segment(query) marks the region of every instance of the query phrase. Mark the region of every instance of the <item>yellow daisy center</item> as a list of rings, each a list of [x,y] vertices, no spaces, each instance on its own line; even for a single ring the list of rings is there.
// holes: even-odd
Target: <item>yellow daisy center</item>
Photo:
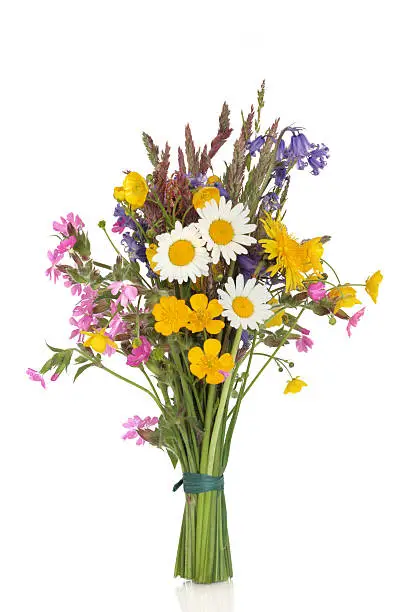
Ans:
[[[209,234],[211,238],[216,244],[221,245],[225,245],[231,242],[234,236],[234,231],[231,223],[224,220],[220,219],[212,222],[209,229]]]
[[[179,266],[183,266],[187,265],[193,261],[195,254],[195,248],[191,242],[186,240],[178,240],[171,245],[168,252],[169,258],[172,264]]]
[[[243,318],[247,318],[251,316],[254,312],[254,308],[253,304],[249,298],[240,296],[235,298],[232,303],[232,307],[234,311],[239,317]]]

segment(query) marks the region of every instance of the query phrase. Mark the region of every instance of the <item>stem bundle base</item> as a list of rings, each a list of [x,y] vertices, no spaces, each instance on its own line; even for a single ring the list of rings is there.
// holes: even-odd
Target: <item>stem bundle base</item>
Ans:
[[[198,583],[204,584],[225,581],[232,577],[233,573],[227,524],[227,516],[224,491],[210,491],[203,493],[186,495],[186,500],[179,542],[174,575]]]

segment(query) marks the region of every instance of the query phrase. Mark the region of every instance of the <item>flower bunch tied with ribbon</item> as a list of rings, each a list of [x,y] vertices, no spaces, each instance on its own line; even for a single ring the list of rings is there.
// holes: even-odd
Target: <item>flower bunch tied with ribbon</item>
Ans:
[[[310,173],[312,182],[326,167],[330,152],[326,144],[313,144],[303,129],[293,126],[281,127],[278,119],[260,128],[265,89],[263,82],[256,103],[242,119],[229,162],[218,162],[219,151],[232,135],[229,107],[223,103],[216,133],[208,143],[197,147],[188,124],[185,129],[185,143],[177,148],[177,167],[171,172],[171,150],[167,142],[162,150],[146,132],[142,138],[151,168],[125,169],[112,194],[115,201],[112,226],[102,219],[98,224],[107,241],[107,260],[94,259],[84,221],[72,212],[52,223],[57,245],[48,252],[49,265],[45,274],[55,283],[63,283],[73,297],[69,348],[49,347],[52,355],[40,369],[27,369],[29,378],[44,387],[72,368],[75,381],[88,370],[103,372],[118,379],[145,400],[147,414],[126,415],[124,440],[139,446],[151,445],[164,453],[180,473],[173,490],[183,487],[186,501],[175,565],[175,575],[201,583],[224,581],[233,575],[224,486],[224,478],[237,419],[246,399],[266,370],[286,403],[293,394],[308,393],[308,384],[296,368],[294,354],[313,353],[318,342],[312,330],[314,316],[343,327],[346,337],[356,333],[366,309],[361,300],[366,295],[376,304],[382,275],[379,270],[355,285],[343,280],[327,257],[329,235],[293,235],[288,199],[291,176],[299,171]]]

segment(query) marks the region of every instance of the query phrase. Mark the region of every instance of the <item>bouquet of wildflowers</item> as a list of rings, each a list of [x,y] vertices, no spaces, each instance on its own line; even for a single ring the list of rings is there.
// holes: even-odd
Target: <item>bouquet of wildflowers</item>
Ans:
[[[124,439],[135,440],[137,445],[148,443],[165,452],[174,466],[180,466],[183,477],[173,490],[184,484],[185,506],[174,574],[203,584],[226,580],[233,575],[224,491],[224,474],[228,461],[233,433],[242,403],[263,372],[272,365],[287,376],[283,393],[298,393],[307,383],[293,373],[294,362],[280,353],[284,346],[306,353],[314,346],[309,330],[300,325],[305,311],[327,318],[329,324],[344,323],[348,336],[364,314],[355,284],[341,283],[333,267],[323,258],[328,236],[294,238],[285,222],[291,171],[307,170],[316,177],[326,165],[329,152],[324,144],[311,144],[302,129],[292,126],[280,128],[278,119],[261,131],[261,112],[264,105],[264,83],[258,92],[257,109],[252,108],[242,122],[230,163],[216,165],[226,170],[222,176],[215,175],[215,156],[231,135],[228,104],[223,104],[218,131],[209,145],[197,149],[188,124],[185,130],[185,146],[178,148],[178,168],[170,174],[170,145],[161,150],[145,132],[142,137],[153,171],[145,177],[134,171],[125,171],[122,185],[114,188],[115,205],[112,235],[108,233],[105,220],[98,223],[116,254],[113,263],[94,261],[82,218],[71,213],[52,225],[58,236],[58,246],[47,254],[51,264],[45,273],[55,282],[61,279],[77,300],[70,321],[75,345],[66,349],[49,347],[53,354],[39,371],[28,369],[28,375],[45,386],[43,375],[50,374],[53,381],[70,366],[75,368],[74,381],[89,368],[99,368],[142,392],[155,411],[156,416],[132,416],[124,425]],[[361,285],[375,303],[382,276],[379,270]],[[108,359],[116,352],[125,361],[128,371],[126,376],[112,368]],[[253,369],[260,358],[264,360],[258,372]]]

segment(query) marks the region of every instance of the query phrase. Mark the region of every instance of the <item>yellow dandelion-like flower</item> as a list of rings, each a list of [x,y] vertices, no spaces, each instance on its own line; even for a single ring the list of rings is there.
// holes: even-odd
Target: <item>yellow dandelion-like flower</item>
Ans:
[[[214,200],[218,204],[220,200],[220,193],[217,188],[212,186],[207,186],[209,187],[204,187],[197,190],[194,194],[192,199],[192,203],[195,209],[203,208],[206,203]]]
[[[304,264],[303,265],[303,271],[308,273],[311,269],[316,273],[323,272],[323,268],[321,260],[322,256],[323,256],[324,248],[320,237],[317,237],[306,241],[301,244],[301,246],[303,253]]]
[[[223,310],[223,307],[217,299],[212,299],[209,303],[207,296],[201,293],[192,295],[190,299],[191,310],[189,321],[185,327],[194,333],[200,332],[204,330],[211,334],[217,334],[225,327],[225,323],[220,320],[215,320],[216,317],[220,316]]]
[[[366,291],[372,299],[374,303],[377,303],[378,294],[379,286],[383,280],[383,276],[380,270],[377,270],[372,276],[367,279],[365,286]]]
[[[226,375],[234,368],[234,361],[230,353],[225,353],[219,357],[221,349],[221,343],[216,339],[209,339],[204,342],[203,349],[197,346],[189,350],[188,359],[190,363],[190,370],[197,378],[202,379],[206,376],[206,382],[210,384],[218,384],[224,382]]]
[[[351,307],[357,304],[361,304],[361,301],[357,299],[356,294],[356,289],[349,285],[340,285],[337,287],[335,287],[328,292],[329,299],[335,302],[334,310],[333,311],[335,315],[341,308],[346,308]]]
[[[307,383],[306,383],[299,378],[297,377],[296,377],[287,382],[284,392],[284,394],[292,393],[296,393],[300,392],[303,387],[307,386]]]
[[[212,175],[207,179],[207,183],[208,185],[212,185],[216,183],[221,183],[221,178],[216,175]]]
[[[117,349],[117,345],[110,337],[106,335],[106,328],[103,328],[96,332],[81,331],[81,334],[85,335],[90,337],[82,344],[86,347],[90,347],[95,351],[99,353],[104,353],[108,345],[112,348]]]
[[[134,210],[143,207],[149,190],[146,181],[143,176],[136,172],[129,172],[126,176],[123,182],[123,186],[125,199],[133,211]]]
[[[181,328],[186,326],[188,322],[190,314],[190,310],[183,300],[179,300],[174,296],[163,296],[157,304],[153,307],[152,313],[156,321],[155,326],[155,330],[165,336],[169,336],[173,333],[177,333]]]
[[[153,257],[156,255],[158,247],[156,244],[152,243],[146,249],[146,256],[150,266],[153,271],[154,271],[157,265],[157,263],[153,261]]]
[[[272,260],[276,259],[276,263],[266,270],[273,276],[279,272],[284,273],[286,278],[286,291],[288,292],[301,287],[302,283],[304,268],[304,251],[299,243],[293,238],[288,233],[285,225],[278,220],[274,220],[270,214],[266,214],[266,217],[262,221],[265,231],[269,238],[263,239],[259,241],[265,251],[268,255],[268,259]]]

